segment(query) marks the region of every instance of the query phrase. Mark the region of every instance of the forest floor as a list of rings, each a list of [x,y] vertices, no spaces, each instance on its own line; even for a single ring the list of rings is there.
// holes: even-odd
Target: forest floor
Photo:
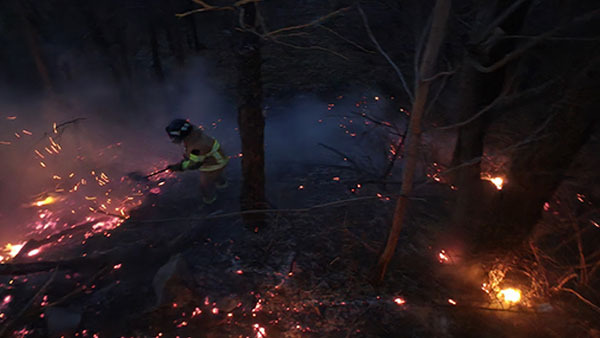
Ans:
[[[268,213],[268,224],[257,232],[244,226],[237,210],[239,181],[231,179],[215,206],[203,206],[197,188],[197,177],[189,174],[167,182],[160,194],[148,196],[140,207],[131,213],[131,217],[113,231],[83,239],[88,223],[70,232],[39,257],[17,256],[12,262],[1,266],[3,336],[30,337],[60,336],[97,337],[467,337],[594,336],[599,328],[592,313],[568,312],[568,307],[540,300],[533,304],[498,308],[479,287],[457,282],[457,276],[467,275],[466,270],[440,255],[440,248],[433,247],[434,237],[443,230],[452,192],[446,185],[426,184],[419,189],[393,261],[383,284],[375,287],[369,283],[371,271],[386,237],[393,209],[393,196],[386,194],[380,185],[359,183],[359,176],[353,172],[325,166],[293,169],[269,180],[269,197],[279,212]]]

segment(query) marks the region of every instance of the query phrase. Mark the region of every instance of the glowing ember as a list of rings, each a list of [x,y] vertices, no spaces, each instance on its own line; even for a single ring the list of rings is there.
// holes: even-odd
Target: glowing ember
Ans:
[[[193,310],[192,314],[192,318],[197,316],[201,314],[202,312],[203,311],[199,308],[197,307]]]
[[[505,288],[507,289],[503,289],[498,293],[498,297],[504,301],[505,302],[510,304],[517,303],[521,300],[521,291],[517,289],[511,288]]]
[[[394,299],[394,303],[398,305],[404,305],[406,302],[403,298],[397,297],[395,298]]]
[[[30,250],[27,254],[28,257],[32,257],[40,253],[41,252],[40,248],[35,248],[37,249]]]
[[[260,338],[267,337],[266,331],[264,327],[262,327],[258,324],[254,324],[253,327],[256,334],[255,338]]]
[[[440,263],[444,263],[449,262],[449,257],[446,253],[445,250],[441,250],[438,254],[439,261]]]
[[[57,201],[56,200],[54,197],[50,196],[49,196],[44,199],[32,203],[32,206],[37,206],[39,207],[51,204]]]
[[[486,174],[481,176],[481,179],[489,181],[496,186],[497,190],[502,190],[504,182],[504,180],[502,177],[498,176],[493,177],[489,175]]]

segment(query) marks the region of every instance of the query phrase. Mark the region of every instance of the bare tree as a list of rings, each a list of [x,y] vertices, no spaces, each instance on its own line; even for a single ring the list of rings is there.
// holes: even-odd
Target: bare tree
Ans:
[[[384,249],[378,261],[373,279],[376,284],[382,281],[395,251],[405,217],[410,195],[412,192],[417,163],[421,132],[421,122],[425,110],[431,81],[427,80],[435,76],[434,71],[440,47],[444,36],[444,32],[450,9],[450,0],[437,0],[433,10],[432,23],[424,53],[419,69],[409,125],[407,144],[405,150],[405,165],[402,178],[401,194],[396,203],[392,226]],[[364,12],[359,8],[361,15],[365,18]]]

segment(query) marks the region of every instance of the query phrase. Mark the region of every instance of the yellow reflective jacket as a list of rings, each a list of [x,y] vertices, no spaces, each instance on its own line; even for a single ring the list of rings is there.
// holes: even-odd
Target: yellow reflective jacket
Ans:
[[[222,150],[218,141],[207,135],[202,131],[198,129],[194,129],[184,140],[185,150],[184,160],[180,163],[183,170],[193,170],[197,169],[204,172],[209,172],[218,170],[224,168],[227,164],[229,159]]]

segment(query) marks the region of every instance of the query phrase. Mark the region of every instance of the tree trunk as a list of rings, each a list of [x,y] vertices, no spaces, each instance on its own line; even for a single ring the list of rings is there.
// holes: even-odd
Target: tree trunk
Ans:
[[[21,18],[22,25],[26,40],[31,53],[31,55],[36,66],[43,88],[52,96],[54,96],[54,91],[48,70],[43,58],[41,49],[39,45],[37,33],[35,29],[26,14],[21,1],[16,1],[16,6]]]
[[[166,35],[168,44],[172,54],[174,55],[177,67],[182,68],[185,64],[185,57],[181,40],[179,28],[174,32],[171,26],[167,26],[166,30]],[[169,25],[169,23],[166,24]]]
[[[242,148],[242,172],[241,205],[242,210],[266,208],[265,195],[264,148],[264,118],[262,112],[262,78],[261,71],[262,61],[259,37],[249,32],[240,32],[236,53],[238,70],[238,122]],[[244,24],[250,27],[254,27],[256,23],[256,4],[248,4],[243,6]],[[264,226],[265,216],[261,214],[255,214],[244,217],[245,224],[255,230]]]
[[[193,15],[189,15],[191,16],[187,16],[190,27],[191,28],[189,28],[193,43],[193,50],[197,53],[201,52],[203,50],[207,47],[200,43],[199,37],[198,36],[196,23]]]
[[[160,83],[164,83],[165,79],[164,73],[160,57],[159,49],[159,45],[157,35],[152,23],[150,23],[150,39],[152,58],[152,66],[157,79]]]
[[[481,160],[484,148],[484,138],[491,120],[490,113],[485,113],[481,116],[459,128],[452,164],[460,167],[448,177],[458,189],[453,207],[452,224],[449,237],[444,239],[448,245],[459,251],[470,252],[480,243],[479,233],[487,229],[481,226],[485,211],[489,208],[490,198],[495,195],[495,189],[487,182],[481,181]],[[490,104],[501,94],[503,87],[507,85],[504,67],[490,74],[482,73],[473,67],[473,63],[488,64],[502,57],[514,48],[514,44],[510,43],[495,44],[494,37],[481,36],[490,23],[509,8],[512,3],[504,1],[482,3],[472,30],[469,47],[465,52],[459,76],[458,99],[457,106],[460,107],[458,115],[461,122],[474,116],[484,107]],[[512,11],[498,26],[508,34],[516,34],[522,27],[528,7],[526,1]]]
[[[478,250],[510,250],[526,242],[540,218],[544,203],[550,200],[563,179],[566,172],[577,153],[589,138],[593,129],[600,122],[600,117],[597,112],[600,107],[600,99],[598,95],[600,88],[592,73],[584,70],[582,75],[576,78],[570,84],[561,102],[554,104],[552,109],[546,114],[548,123],[541,133],[544,137],[522,148],[514,154],[507,177],[507,183],[503,190],[495,195],[485,217],[487,221],[485,225],[486,231],[478,232],[483,236],[478,243],[486,243],[485,247],[479,245]]]
[[[406,160],[402,178],[401,195],[397,201],[393,219],[392,227],[388,236],[387,242],[377,264],[374,279],[375,283],[380,283],[383,279],[388,265],[394,254],[409,201],[409,197],[412,191],[414,178],[418,159],[418,149],[420,144],[421,128],[421,121],[425,108],[430,85],[430,81],[422,81],[433,75],[438,54],[443,38],[450,7],[450,0],[438,0],[433,10],[433,16],[431,29],[418,76],[418,81],[411,112],[405,158]]]

